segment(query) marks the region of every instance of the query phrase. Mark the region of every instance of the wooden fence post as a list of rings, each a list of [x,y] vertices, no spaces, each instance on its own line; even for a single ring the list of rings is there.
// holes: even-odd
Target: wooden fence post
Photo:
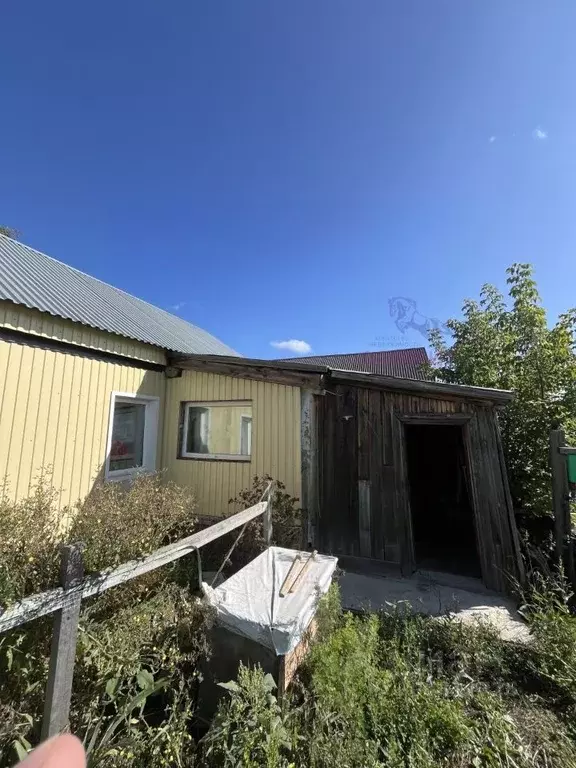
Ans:
[[[51,649],[51,653],[42,726],[42,740],[64,731],[68,726],[78,626],[82,597],[81,590],[67,601],[66,605],[59,611],[55,613]],[[60,578],[64,593],[80,583],[85,575],[82,560],[82,544],[62,545]]]
[[[562,451],[565,445],[565,434],[563,430],[552,430],[550,434],[550,459],[552,474],[552,485],[553,507],[555,522],[555,533],[558,562],[563,564],[568,578],[572,584],[576,587],[576,578],[571,537],[571,522],[569,498],[569,491],[566,458]]]
[[[268,491],[268,496],[266,509],[263,515],[263,535],[265,546],[270,548],[272,540],[272,501],[274,494],[274,487],[271,485]]]

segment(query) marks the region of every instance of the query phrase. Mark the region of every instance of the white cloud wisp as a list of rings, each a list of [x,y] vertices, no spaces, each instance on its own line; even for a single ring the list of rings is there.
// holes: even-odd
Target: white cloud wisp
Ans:
[[[293,339],[269,342],[271,345],[277,349],[290,351],[296,354],[303,355],[311,352],[312,350],[310,344],[303,340]]]

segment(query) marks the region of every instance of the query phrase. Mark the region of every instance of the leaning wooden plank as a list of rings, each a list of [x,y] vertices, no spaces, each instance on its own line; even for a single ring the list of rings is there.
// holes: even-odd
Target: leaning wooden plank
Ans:
[[[317,551],[315,549],[307,559],[298,573],[290,588],[289,592],[292,593],[296,592],[303,580],[305,574],[309,567],[311,563],[317,555]]]
[[[296,570],[301,561],[301,555],[296,555],[293,560],[289,570],[281,586],[279,593],[280,597],[285,597],[290,590],[293,581],[296,577]]]
[[[59,588],[25,598],[17,604],[0,614],[0,633],[4,632],[32,620],[51,613],[73,603],[78,593],[84,598],[92,596],[156,569],[187,555],[261,515],[266,507],[266,502],[261,502],[175,543],[165,546],[146,556],[123,564],[117,567],[89,576],[81,585],[65,592]]]

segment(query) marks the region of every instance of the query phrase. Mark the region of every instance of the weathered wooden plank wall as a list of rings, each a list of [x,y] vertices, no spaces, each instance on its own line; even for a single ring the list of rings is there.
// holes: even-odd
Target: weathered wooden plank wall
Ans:
[[[405,457],[403,417],[414,417],[466,421],[463,428],[469,466],[469,478],[475,511],[479,556],[486,585],[500,591],[508,589],[506,572],[519,576],[519,550],[498,435],[495,413],[491,406],[461,398],[447,399],[357,387],[340,383],[324,395],[316,397],[318,460],[317,464],[319,497],[317,542],[322,549],[336,554],[373,559],[398,564],[407,575],[414,569],[412,529]]]

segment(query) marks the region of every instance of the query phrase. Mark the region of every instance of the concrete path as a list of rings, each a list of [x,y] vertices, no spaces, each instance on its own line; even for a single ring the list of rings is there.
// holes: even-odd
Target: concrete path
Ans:
[[[487,622],[496,628],[503,639],[518,642],[527,642],[530,638],[528,627],[521,619],[512,600],[486,590],[478,580],[431,572],[419,573],[408,579],[385,576],[365,575],[344,571],[339,579],[343,607],[348,610],[379,611],[390,611],[397,602],[408,602],[416,612],[434,616],[453,615],[465,622]]]

